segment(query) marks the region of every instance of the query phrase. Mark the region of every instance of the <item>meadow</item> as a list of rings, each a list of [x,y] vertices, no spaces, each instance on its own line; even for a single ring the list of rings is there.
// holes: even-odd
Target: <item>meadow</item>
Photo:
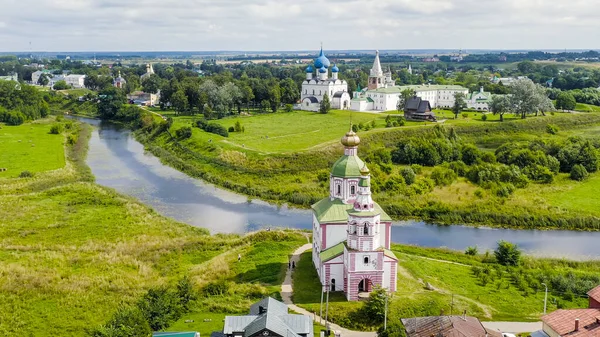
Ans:
[[[5,168],[5,171],[0,170],[0,178],[7,177],[17,177],[24,171],[28,171],[34,173],[62,168],[65,164],[65,158],[63,146],[64,138],[60,135],[50,134],[50,129],[52,124],[52,120],[43,120],[25,124],[18,126],[0,126],[0,168]]]
[[[288,254],[308,240],[302,233],[277,231],[252,233],[245,236],[233,235],[210,236],[206,230],[185,225],[163,217],[137,201],[95,184],[84,161],[90,126],[82,125],[62,135],[53,135],[62,140],[69,134],[78,134],[77,142],[66,147],[67,160],[63,168],[49,171],[41,170],[31,178],[0,178],[0,299],[0,336],[34,335],[39,336],[69,335],[80,336],[106,321],[118,307],[134,304],[150,288],[172,284],[189,275],[199,296],[192,309],[192,315],[207,315],[245,312],[250,304],[266,295],[276,296],[287,265]],[[202,288],[211,281],[223,284],[229,289],[221,296],[206,296]],[[11,134],[28,133],[30,123],[11,130]],[[236,261],[239,253],[243,260]],[[14,127],[3,127],[3,131]]]

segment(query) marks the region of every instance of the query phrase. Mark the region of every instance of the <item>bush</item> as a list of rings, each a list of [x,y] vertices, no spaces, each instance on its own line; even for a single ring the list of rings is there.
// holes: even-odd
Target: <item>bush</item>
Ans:
[[[482,121],[486,121],[487,119],[487,115],[486,114],[482,114],[481,119]]]
[[[175,131],[176,137],[179,139],[187,139],[191,137],[192,135],[192,131],[191,127],[187,126],[183,126]]]
[[[200,120],[196,122],[197,126],[207,132],[216,134],[220,135],[224,137],[228,137],[229,135],[227,128],[217,123],[211,122],[207,122],[204,120]]]
[[[440,167],[435,167],[432,172],[430,176],[431,179],[435,182],[436,186],[446,186],[452,184],[457,177],[457,174],[452,170],[448,168]]]
[[[181,316],[182,310],[177,293],[165,287],[153,288],[148,291],[138,303],[138,308],[140,309],[153,331],[158,331],[168,328],[172,322],[176,320]]]
[[[505,198],[509,197],[516,189],[513,184],[507,183],[509,184],[501,184],[494,185],[493,190],[494,192],[498,197]]]
[[[52,125],[50,129],[50,134],[60,134],[63,132],[64,128],[63,124],[61,123],[56,123]]]
[[[2,111],[0,106],[0,122],[5,122],[6,124],[15,126],[23,124],[24,120],[26,119],[24,114],[18,111]]]
[[[586,169],[583,165],[577,164],[578,165],[574,165],[570,173],[570,178],[573,180],[582,181],[586,179],[589,175],[588,171]]]
[[[69,145],[73,145],[77,143],[78,137],[76,134],[69,134],[67,138],[67,142]]]
[[[228,132],[230,133],[235,132],[235,130],[233,126],[231,126],[228,128]]]
[[[478,254],[478,248],[475,246],[470,246],[465,250],[465,254],[467,255],[474,256]]]
[[[475,164],[481,155],[481,152],[475,145],[471,144],[465,144],[461,146],[460,150],[461,154],[461,158],[464,163],[468,165],[472,165]]]
[[[113,315],[111,319],[106,324],[94,329],[90,332],[90,336],[95,337],[123,336],[132,337],[145,337],[151,335],[152,331],[142,312],[136,308],[132,308],[120,307]]]
[[[30,171],[24,170],[26,171],[22,171],[19,176],[21,178],[28,178],[33,177],[33,175]]]
[[[236,121],[234,127],[234,131],[237,132],[242,132],[243,130],[243,128],[240,122],[238,121]]]
[[[501,264],[507,266],[516,266],[520,263],[521,251],[519,250],[517,245],[503,240],[498,242],[497,248],[494,252],[497,261]]]
[[[548,124],[546,126],[546,132],[553,135],[557,134],[559,132],[559,128],[556,125]]]
[[[464,118],[468,118],[468,113],[465,112],[460,115]]]
[[[400,173],[403,178],[406,185],[411,185],[415,182],[416,178],[416,175],[414,171],[411,167],[403,167],[400,171]]]
[[[291,104],[286,104],[284,107],[284,111],[287,112],[292,112],[293,110],[293,105]]]

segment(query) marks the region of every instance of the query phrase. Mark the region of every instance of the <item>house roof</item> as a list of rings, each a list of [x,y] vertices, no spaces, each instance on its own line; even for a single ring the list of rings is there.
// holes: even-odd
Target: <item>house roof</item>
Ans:
[[[344,204],[340,199],[334,198],[332,201],[328,196],[311,206],[319,223],[347,223],[349,211],[353,211],[353,204]],[[386,213],[383,210],[377,203],[374,203],[375,211],[380,214],[380,221],[392,221],[391,217]]]
[[[302,315],[288,314],[288,310],[286,305],[269,297],[268,297],[251,306],[250,315],[244,316],[226,316],[224,324],[223,333],[229,335],[235,332],[243,332],[244,337],[254,336],[264,330],[268,330],[282,337],[300,337],[299,334],[305,334],[309,337],[313,337],[313,323],[310,317]]]
[[[468,316],[430,316],[428,317],[421,317],[401,319],[406,331],[408,337],[483,337],[488,336],[499,337],[503,336],[498,332],[485,329],[477,318]]]
[[[588,292],[587,295],[591,298],[599,302],[600,302],[600,286],[597,286]]]
[[[405,108],[407,110],[411,110],[412,112],[421,113],[425,113],[431,111],[431,109],[430,102],[419,97],[414,96],[416,97],[409,98],[406,103]]]
[[[600,324],[597,320],[600,316],[600,309],[574,309],[566,310],[560,309],[542,317],[542,321],[558,334],[562,336],[567,335],[570,337],[595,337],[600,336]],[[576,318],[580,320],[578,331],[574,331]]]
[[[320,261],[324,262],[328,261],[344,253],[345,242],[340,243],[322,251],[319,255]]]

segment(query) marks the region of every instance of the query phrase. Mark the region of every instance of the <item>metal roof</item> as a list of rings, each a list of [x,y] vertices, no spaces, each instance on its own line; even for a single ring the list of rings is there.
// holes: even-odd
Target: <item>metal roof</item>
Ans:
[[[345,242],[340,243],[320,252],[319,257],[322,262],[325,262],[330,260],[344,253]]]
[[[344,204],[341,200],[336,198],[332,200],[328,197],[312,205],[313,210],[319,223],[347,223],[349,211],[353,211],[353,204]],[[386,213],[383,210],[377,203],[374,203],[374,212],[379,213],[381,221],[392,221],[391,217]],[[358,215],[365,215],[362,213]]]

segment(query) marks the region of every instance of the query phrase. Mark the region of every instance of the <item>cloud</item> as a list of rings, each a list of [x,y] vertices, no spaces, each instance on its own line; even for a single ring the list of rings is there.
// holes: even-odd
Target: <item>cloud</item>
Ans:
[[[459,49],[480,48],[495,49],[600,48],[600,20],[595,19],[596,5],[588,0],[455,0],[276,0],[4,0],[0,18],[0,51],[28,50],[29,40],[33,49],[51,51],[112,50],[316,50],[322,41],[326,49],[413,49],[436,48]]]

